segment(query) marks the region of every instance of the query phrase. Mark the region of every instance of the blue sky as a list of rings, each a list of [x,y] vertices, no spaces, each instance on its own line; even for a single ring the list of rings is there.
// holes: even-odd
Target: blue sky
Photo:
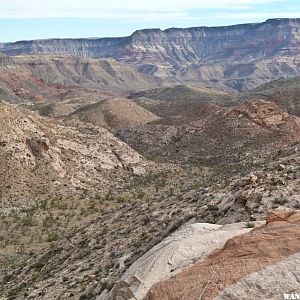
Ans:
[[[91,37],[122,36],[131,34],[134,30],[145,28],[159,28],[163,29],[171,27],[212,26],[264,21],[269,18],[289,17],[294,18],[300,17],[300,0],[294,0],[177,0],[61,0],[0,0],[0,41],[5,42],[30,39],[61,37]]]

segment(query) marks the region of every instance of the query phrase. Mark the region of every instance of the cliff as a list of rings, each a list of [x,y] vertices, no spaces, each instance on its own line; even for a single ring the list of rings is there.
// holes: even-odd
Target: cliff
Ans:
[[[128,61],[150,61],[155,58],[163,58],[168,62],[173,65],[184,62],[205,62],[218,59],[239,58],[245,59],[245,57],[254,58],[259,58],[273,56],[279,54],[291,55],[299,54],[300,32],[300,19],[270,19],[263,23],[235,25],[231,26],[215,27],[171,28],[163,31],[159,29],[154,29],[138,30],[128,37],[114,38],[51,39],[45,40],[21,41],[13,43],[0,44],[0,51],[8,55],[33,54],[51,54],[55,53],[76,55],[84,57],[96,58],[111,57]]]
[[[26,54],[55,54],[74,55],[87,58],[112,58],[131,65],[141,73],[154,75],[164,78],[174,78],[181,82],[204,82],[219,88],[232,89],[239,91],[255,87],[268,81],[282,77],[286,78],[300,75],[299,68],[300,46],[300,19],[271,19],[262,23],[215,27],[171,28],[166,30],[154,29],[138,30],[128,37],[114,38],[51,39],[47,40],[21,41],[13,43],[0,44],[0,51],[11,56]]]

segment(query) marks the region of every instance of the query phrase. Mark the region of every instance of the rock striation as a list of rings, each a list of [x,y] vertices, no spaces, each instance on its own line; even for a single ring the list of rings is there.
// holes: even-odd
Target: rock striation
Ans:
[[[176,232],[154,247],[134,263],[125,273],[122,278],[108,295],[103,294],[96,300],[113,300],[118,299],[123,300],[131,299],[144,299],[147,293],[153,285],[169,278],[181,272],[195,263],[193,262],[203,260],[214,250],[224,245],[227,240],[233,237],[250,231],[252,228],[246,228],[246,223],[240,223],[225,225],[220,225],[205,223],[196,223],[187,226]],[[258,225],[263,222],[257,222]]]
[[[299,238],[300,226],[300,212],[278,211],[267,216],[267,224],[255,229],[248,233],[228,239],[224,246],[212,252],[207,258],[188,269],[167,280],[153,286],[144,299],[151,300],[161,300],[226,299],[254,299],[259,296],[265,299],[280,299],[283,295],[283,291],[290,293],[299,290],[300,286],[298,278],[300,271],[296,269],[299,264],[300,238]]]
[[[248,57],[253,58],[262,58],[268,56],[273,56],[278,54],[289,55],[299,54],[298,44],[300,37],[298,30],[300,26],[300,19],[270,19],[263,23],[216,27],[171,28],[163,31],[159,29],[138,30],[128,37],[117,38],[67,39],[54,39],[44,40],[22,41],[0,45],[0,50],[4,53],[11,56],[23,54],[69,54],[84,57],[98,58],[111,56],[120,59],[135,62],[141,61],[151,63],[153,59],[155,62],[157,57],[166,61],[165,65],[180,65],[184,62],[198,63],[199,61],[205,62],[231,58],[235,59]]]
[[[0,51],[10,56],[25,54],[62,54],[73,55],[88,58],[113,58],[121,62],[130,64],[140,72],[166,78],[175,77],[179,80],[190,81],[202,81],[228,89],[242,90],[257,86],[267,81],[281,77],[290,77],[299,75],[299,49],[300,37],[299,33],[300,19],[270,19],[262,23],[217,27],[172,28],[165,30],[156,29],[138,30],[128,37],[116,38],[70,39],[59,39],[22,41],[0,45]]]

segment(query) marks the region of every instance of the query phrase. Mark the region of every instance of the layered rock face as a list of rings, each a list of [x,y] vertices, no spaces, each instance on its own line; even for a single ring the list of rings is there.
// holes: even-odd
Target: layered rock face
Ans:
[[[135,55],[131,61],[141,61],[150,63],[154,61],[159,57],[161,61],[165,61],[166,66],[172,65],[180,67],[184,64],[193,63],[204,63],[228,60],[235,60],[248,58],[255,59],[270,57],[277,55],[294,55],[299,54],[298,44],[300,37],[298,30],[300,26],[300,20],[296,19],[280,19],[276,20],[269,20],[260,24],[249,24],[221,27],[199,27],[184,29],[171,28],[164,31],[158,30],[143,30],[135,32],[131,37],[131,45],[127,48]],[[125,57],[123,52],[121,57]]]
[[[98,60],[58,55],[26,55],[18,57],[10,57],[3,55],[0,58],[0,99],[10,103],[20,104],[34,110],[38,111],[45,116],[63,116],[71,113],[83,106],[109,98],[113,98],[130,90],[141,90],[150,88],[159,83],[157,78],[139,73],[128,66],[118,62],[112,59]]]
[[[164,31],[158,29],[138,30],[129,37],[120,38],[78,39],[58,39],[27,41],[22,41],[14,43],[1,44],[0,49],[3,53],[10,55],[31,54],[50,54],[54,53],[78,55],[78,56],[96,58],[112,56],[119,59],[123,59],[127,61],[141,61],[151,63],[152,59],[162,58],[168,63],[172,65],[180,65],[184,62],[193,62],[191,63],[214,61],[217,59],[240,58],[261,58],[278,54],[291,55],[299,54],[299,46],[300,35],[298,31],[300,26],[300,19],[270,19],[263,23],[238,25],[221,27],[197,27],[184,29],[176,28],[168,29]]]
[[[252,228],[246,228],[245,223],[239,223],[222,226],[220,225],[205,223],[197,223],[185,227],[170,236],[154,247],[132,265],[123,276],[121,281],[117,283],[110,293],[105,296],[105,292],[96,300],[114,300],[119,298],[121,300],[132,298],[133,299],[144,299],[147,293],[153,285],[169,278],[181,272],[191,266],[193,262],[205,259],[212,251],[224,245],[227,240],[233,237],[250,231]],[[257,222],[258,225],[263,222]]]
[[[137,73],[126,65],[121,64],[112,59],[106,60],[101,60],[83,59],[75,57],[56,55],[46,55],[42,56],[36,55],[35,56],[7,57],[0,57],[0,92],[10,93],[13,99],[17,97],[23,99],[18,102],[45,100],[61,100],[72,97],[81,97],[85,92],[85,96],[89,98],[95,97],[99,98],[99,93],[95,95],[100,88],[102,92],[115,91],[120,90],[124,92],[128,90],[148,88],[155,84],[154,78]],[[91,95],[86,96],[89,91]]]
[[[270,19],[263,23],[218,27],[197,27],[184,29],[172,28],[164,31],[157,29],[140,30],[127,37],[120,38],[86,39],[59,39],[28,41],[4,44],[0,45],[0,51],[9,55],[32,54],[64,54],[95,58],[106,58],[111,57],[117,60],[133,65],[140,72],[170,78],[175,76],[178,80],[191,81],[204,81],[216,86],[238,90],[242,90],[250,88],[279,77],[290,77],[300,75],[298,66],[300,52],[299,48],[300,38],[299,32],[300,24],[300,19]]]
[[[13,43],[1,44],[0,46],[1,52],[11,56],[26,54],[51,54],[55,53],[64,54],[69,54],[84,57],[103,57],[108,55],[109,51],[115,48],[124,46],[127,42],[129,38],[108,38],[103,39],[52,39],[25,41],[21,41]]]
[[[186,226],[161,242],[136,261],[125,273],[122,278],[109,293],[103,292],[96,300],[159,300],[228,299],[281,299],[283,292],[290,293],[300,287],[299,285],[297,268],[300,258],[299,254],[300,246],[299,232],[300,212],[279,211],[268,214],[266,222],[260,222],[252,223],[252,229],[245,223],[228,224],[223,226],[205,223],[198,223]]]
[[[267,224],[263,226],[253,230],[249,233],[237,236],[227,241],[223,247],[212,252],[207,258],[168,280],[162,282],[153,286],[144,299],[151,300],[161,300],[226,299],[283,299],[283,291],[290,293],[298,291],[300,287],[298,278],[299,274],[299,259],[300,241],[299,237],[300,229],[300,213],[279,211],[269,215],[267,219]]]

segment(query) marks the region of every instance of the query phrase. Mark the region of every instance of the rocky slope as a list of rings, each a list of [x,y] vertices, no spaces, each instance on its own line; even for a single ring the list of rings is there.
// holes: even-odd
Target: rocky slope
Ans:
[[[205,87],[190,87],[183,85],[178,85],[173,87],[164,87],[136,92],[132,92],[128,98],[132,100],[141,106],[157,115],[163,119],[165,124],[180,124],[189,122],[206,116],[203,110],[212,105],[216,104],[223,107],[232,106],[237,102],[235,94],[226,93],[216,89]]]
[[[179,125],[165,124],[165,120],[160,121],[137,128],[119,130],[118,136],[135,149],[149,158],[159,161],[179,162],[189,164],[215,166],[228,169],[228,172],[232,166],[235,171],[239,168],[248,168],[250,160],[255,165],[283,147],[294,143],[299,140],[300,128],[299,118],[288,113],[273,103],[260,100],[253,100],[229,109],[221,108],[216,105],[208,104],[197,110],[199,116],[196,120]]]
[[[90,124],[73,121],[71,126],[67,126],[54,120],[43,118],[32,112],[18,109],[6,103],[0,102],[0,233],[0,272],[16,265],[23,260],[24,253],[28,256],[47,246],[52,242],[63,238],[67,232],[83,226],[92,220],[105,208],[119,204],[103,201],[110,198],[111,191],[121,189],[133,178],[146,175],[149,169],[155,169],[155,165],[146,161],[136,152],[105,129]]]
[[[176,271],[187,268],[202,258],[207,262],[207,256],[216,247],[221,247],[226,240],[236,234],[249,231],[240,227],[253,228],[255,220],[263,220],[267,211],[277,209],[294,210],[300,208],[299,195],[299,160],[300,148],[298,143],[270,158],[270,163],[265,163],[256,168],[256,172],[241,176],[236,173],[236,178],[214,184],[211,179],[216,175],[205,171],[188,168],[185,174],[177,171],[149,174],[144,179],[139,179],[126,188],[127,194],[113,193],[105,199],[102,207],[96,218],[78,230],[71,230],[66,238],[56,242],[52,242],[52,246],[32,256],[25,247],[24,253],[14,254],[13,259],[20,255],[23,261],[11,271],[0,272],[2,294],[9,299],[96,299],[99,295],[105,296],[122,277],[127,282],[127,276],[144,270],[135,268],[141,264],[147,269],[146,257],[154,273],[145,272],[144,280],[150,284],[145,288],[136,281],[129,280],[127,284],[117,284],[115,296],[124,296],[126,300],[133,296],[130,292],[126,298],[126,291],[140,291],[145,295],[152,284],[173,274],[172,268],[168,262],[179,267]],[[283,242],[288,240],[294,242],[299,233],[298,225],[286,223],[293,233],[284,229],[285,225],[278,227],[274,223],[262,229],[268,232],[264,250],[271,253],[274,244],[284,257],[290,254],[293,246]],[[247,224],[237,226],[201,225],[190,225],[196,223],[217,223],[226,224],[245,221]],[[189,226],[155,247],[153,247],[184,224]],[[180,252],[176,252],[176,257],[172,253],[173,246],[183,248],[182,257]],[[187,241],[195,242],[188,253],[185,247]],[[268,242],[278,238],[282,243],[272,242],[272,248]],[[254,240],[262,235],[260,231],[254,235]],[[239,243],[235,242],[232,247],[237,251]],[[230,267],[230,258],[223,262]],[[203,243],[206,237],[206,242],[213,238],[213,243]],[[252,256],[250,251],[248,255],[250,266]],[[279,281],[286,278],[284,274],[282,277],[276,277]],[[240,251],[248,247],[246,241]],[[166,256],[158,254],[165,249]],[[293,219],[288,216],[286,220],[291,223]],[[265,255],[267,261],[274,256]],[[225,284],[234,282],[224,280]],[[219,241],[214,240],[217,235]],[[283,272],[276,272],[277,276]],[[224,246],[232,244],[228,242]],[[284,289],[280,286],[280,291]],[[147,253],[152,248],[151,252]]]
[[[80,107],[91,103],[95,103],[101,100],[117,96],[126,93],[130,90],[141,90],[150,88],[159,83],[155,78],[138,73],[127,66],[112,60],[100,60],[84,59],[76,57],[54,55],[34,56],[23,56],[10,58],[4,55],[0,59],[0,94],[3,100],[21,105],[37,111],[46,116],[61,116],[70,114]]]
[[[77,195],[77,197],[85,191],[102,191],[109,188],[113,182],[113,178],[118,181],[127,173],[142,167],[144,163],[142,157],[125,144],[116,138],[105,129],[86,125],[74,127],[66,127],[34,115],[26,114],[7,104],[0,103],[0,127],[1,137],[0,160],[1,202],[3,210],[4,201],[9,199],[8,206],[12,206],[13,199],[20,201],[21,199],[29,201],[33,197],[45,195],[51,196],[58,195]]]
[[[9,55],[32,54],[69,54],[82,57],[101,58],[111,57],[119,61],[133,65],[139,72],[169,78],[175,77],[179,80],[192,82],[201,81],[229,89],[242,90],[257,86],[272,79],[283,77],[299,76],[299,29],[300,23],[299,19],[270,19],[263,23],[238,25],[222,27],[197,27],[184,29],[173,28],[163,31],[159,29],[138,30],[130,36],[121,38],[89,39],[62,39],[23,41],[1,45],[0,50]]]
[[[136,103],[125,98],[115,98],[102,101],[92,105],[86,106],[76,111],[69,116],[68,120],[78,120],[96,125],[96,126],[103,127],[111,131],[117,130],[121,128],[132,127],[143,125],[161,119],[154,114],[138,105]]]
[[[276,103],[280,106],[285,108],[291,114],[298,116],[300,116],[300,78],[298,77],[291,79],[280,79],[273,81],[267,83],[252,90],[250,90],[239,95],[238,98],[241,101],[257,98],[264,99],[268,101],[272,101]]]

